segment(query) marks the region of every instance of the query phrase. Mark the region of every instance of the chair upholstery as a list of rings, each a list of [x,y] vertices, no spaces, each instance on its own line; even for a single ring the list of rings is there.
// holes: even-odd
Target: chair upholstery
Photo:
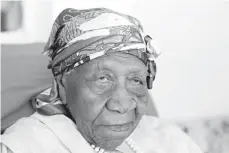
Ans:
[[[36,44],[12,45],[1,45],[1,89],[1,111],[2,129],[6,128],[14,122],[19,118],[23,116],[27,116],[26,114],[30,115],[32,111],[31,107],[29,105],[28,100],[35,94],[51,85],[51,80],[52,76],[51,72],[47,69],[48,59],[47,57],[42,55],[42,51],[44,44],[40,43]]]

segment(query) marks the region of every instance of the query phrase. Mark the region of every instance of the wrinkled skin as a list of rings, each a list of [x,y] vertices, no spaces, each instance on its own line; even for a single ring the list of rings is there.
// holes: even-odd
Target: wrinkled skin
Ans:
[[[98,146],[108,150],[113,150],[123,142],[134,130],[138,124],[143,114],[148,101],[148,93],[146,81],[147,69],[143,62],[136,57],[128,54],[120,53],[112,53],[98,58],[86,63],[79,67],[75,68],[75,70],[68,75],[66,80],[63,84],[65,89],[67,104],[72,115],[76,122],[77,128],[85,139],[90,143],[96,144]]]

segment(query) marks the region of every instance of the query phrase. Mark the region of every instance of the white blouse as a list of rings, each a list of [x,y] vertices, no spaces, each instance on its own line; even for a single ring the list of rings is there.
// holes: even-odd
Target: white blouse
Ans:
[[[6,130],[2,136],[1,141],[1,149],[2,153],[60,153],[94,153],[95,151],[86,141],[77,130],[75,125],[70,119],[63,115],[45,116],[41,115],[37,113],[35,113],[29,117],[20,119],[20,120]],[[166,122],[154,117],[150,116],[144,116],[137,127],[127,140],[131,139],[132,143],[133,143],[135,148],[139,148],[143,153],[202,153],[198,146],[183,132],[179,128],[172,124]],[[130,153],[134,151],[129,148],[125,140],[122,145],[117,148],[121,152]]]

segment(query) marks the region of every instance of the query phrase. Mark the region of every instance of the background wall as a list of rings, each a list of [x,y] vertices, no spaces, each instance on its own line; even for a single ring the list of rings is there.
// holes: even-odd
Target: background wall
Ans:
[[[180,119],[197,117],[229,115],[229,20],[229,0],[220,0],[216,1],[210,0],[172,0],[118,0],[112,1],[100,0],[92,1],[94,0],[58,1],[30,1],[25,1],[25,10],[26,14],[24,22],[24,33],[28,37],[22,37],[23,34],[19,34],[18,38],[7,37],[7,36],[1,38],[3,43],[22,43],[45,42],[48,38],[52,23],[60,11],[67,7],[71,7],[80,9],[96,7],[106,7],[135,16],[142,22],[146,32],[150,34],[155,40],[162,53],[157,62],[158,68],[158,72],[152,93],[160,116],[164,118],[173,118]]]

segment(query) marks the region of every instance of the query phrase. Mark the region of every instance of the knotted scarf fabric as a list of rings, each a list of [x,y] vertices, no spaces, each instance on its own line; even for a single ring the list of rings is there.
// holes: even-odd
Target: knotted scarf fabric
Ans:
[[[104,8],[98,8],[82,10],[78,10],[69,8],[62,11],[54,22],[48,42],[45,47],[44,53],[48,55],[51,59],[48,68],[52,69],[54,76],[56,76],[67,72],[73,68],[100,56],[114,52],[121,52],[131,54],[137,57],[143,61],[149,69],[148,70],[149,73],[147,78],[148,88],[150,89],[152,88],[153,76],[151,73],[155,68],[154,63],[155,58],[159,55],[156,51],[151,44],[151,37],[144,34],[143,29],[140,23],[136,18],[126,15]]]
[[[120,52],[130,54],[135,56],[142,60],[148,68],[147,85],[150,90],[152,87],[152,83],[155,77],[156,65],[154,61],[159,55],[151,43],[151,37],[144,34],[143,29],[140,23],[136,18],[126,15],[104,8],[99,8],[80,10],[69,8],[61,12],[56,19],[53,25],[50,36],[43,53],[48,55],[51,59],[48,68],[52,70],[54,77],[52,89],[49,89],[41,93],[37,96],[33,98],[32,103],[37,112],[45,115],[64,114],[69,114],[65,107],[66,103],[60,97],[60,88],[57,87],[57,82],[62,75],[69,72],[75,67],[76,67],[95,58],[114,52]]]

